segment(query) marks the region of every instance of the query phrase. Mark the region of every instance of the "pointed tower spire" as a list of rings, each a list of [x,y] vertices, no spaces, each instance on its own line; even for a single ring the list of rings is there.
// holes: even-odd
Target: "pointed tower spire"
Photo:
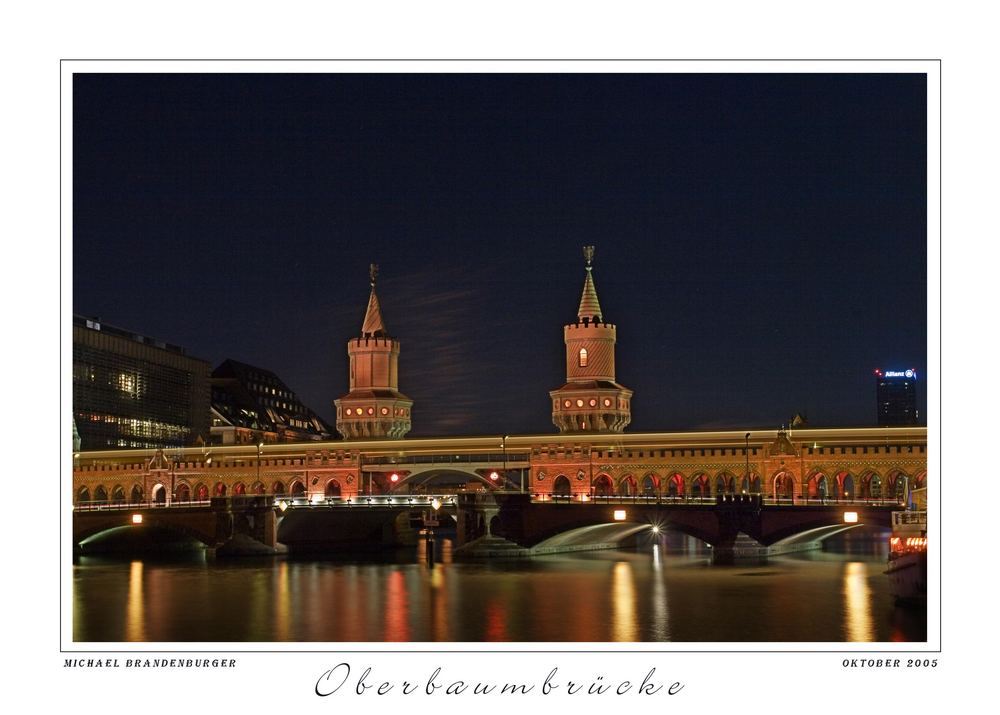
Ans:
[[[578,318],[581,322],[585,320],[592,321],[599,321],[603,322],[603,318],[592,275],[592,264],[594,252],[594,246],[584,246],[583,251],[586,262],[586,276],[578,312]]]
[[[371,291],[362,328],[362,337],[382,337],[386,335],[386,331],[381,314],[378,298],[375,289],[375,285],[378,272],[378,265],[373,263],[370,266],[370,279]]]
[[[345,439],[363,439],[402,438],[411,428],[410,412],[413,402],[398,390],[398,359],[400,351],[399,341],[387,335],[375,289],[378,266],[371,263],[369,272],[371,292],[360,337],[349,339],[347,346],[349,361],[349,393],[334,401],[337,418],[337,429]]]
[[[632,391],[616,382],[615,361],[616,325],[604,321],[592,276],[594,246],[585,246],[583,251],[586,262],[586,277],[578,313],[578,322],[565,325],[563,329],[566,349],[566,384],[550,393],[553,423],[564,433],[621,433],[631,420],[630,405]]]

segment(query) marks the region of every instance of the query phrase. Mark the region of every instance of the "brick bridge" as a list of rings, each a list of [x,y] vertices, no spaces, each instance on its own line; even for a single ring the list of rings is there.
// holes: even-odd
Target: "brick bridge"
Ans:
[[[605,548],[644,531],[673,529],[713,545],[713,559],[722,562],[740,555],[760,556],[818,547],[821,540],[840,531],[862,525],[890,527],[892,511],[901,507],[895,502],[770,503],[758,495],[722,495],[713,500],[670,500],[636,497],[600,497],[585,501],[561,501],[512,492],[481,492],[441,498],[440,516],[454,514],[457,525],[457,547],[500,537],[522,549],[525,554]],[[207,503],[164,506],[154,504],[107,506],[74,510],[73,527],[74,545],[85,552],[92,537],[127,528],[161,529],[191,537],[211,548],[221,548],[240,533],[272,551],[286,546],[294,552],[352,553],[360,549],[395,547],[413,543],[424,517],[429,515],[431,498],[382,496],[352,504],[344,500],[289,506],[287,501],[255,496],[216,498]]]
[[[592,499],[582,502],[531,499],[522,494],[493,494],[460,496],[458,507],[458,546],[486,537],[499,537],[539,553],[574,550],[610,544],[643,531],[676,530],[711,544],[715,561],[725,561],[741,554],[766,555],[820,547],[821,540],[839,532],[861,525],[891,527],[891,512],[900,509],[900,505],[891,501],[794,503],[768,502],[759,495],[722,495],[713,500],[671,500],[613,497]]]

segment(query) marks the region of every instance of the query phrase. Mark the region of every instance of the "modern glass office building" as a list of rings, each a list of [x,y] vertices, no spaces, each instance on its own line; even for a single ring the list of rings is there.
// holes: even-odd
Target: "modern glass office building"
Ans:
[[[179,447],[209,441],[210,367],[207,362],[187,355],[183,348],[125,330],[103,324],[97,319],[73,316],[73,415],[83,450],[130,448]]]

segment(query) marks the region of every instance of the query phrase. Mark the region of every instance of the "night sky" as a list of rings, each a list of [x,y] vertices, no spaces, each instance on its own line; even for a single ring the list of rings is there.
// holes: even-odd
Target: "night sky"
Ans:
[[[714,428],[774,428],[801,411],[813,426],[875,425],[875,368],[916,368],[922,424],[927,404],[926,84],[924,75],[280,75],[76,75],[73,83],[73,311],[178,345],[215,366],[228,357],[273,370],[312,408],[333,424],[333,400],[348,391],[346,341],[359,333],[368,297],[368,263],[381,264],[378,292],[389,333],[401,341],[400,390],[414,400],[412,435],[553,433],[548,392],[565,382],[562,325],[575,320],[585,273],[581,245],[595,244],[594,278],[606,321],[618,324],[617,380],[634,391],[630,432]]]

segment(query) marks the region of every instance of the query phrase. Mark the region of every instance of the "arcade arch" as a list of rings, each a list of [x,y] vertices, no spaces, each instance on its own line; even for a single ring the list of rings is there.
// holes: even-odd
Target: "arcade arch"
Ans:
[[[630,474],[626,475],[619,481],[618,492],[619,496],[633,496],[637,494],[636,483],[634,477]]]
[[[645,496],[653,496],[659,493],[659,477],[653,473],[648,473],[643,477],[641,485],[641,493]]]
[[[610,496],[614,494],[614,487],[611,478],[606,474],[600,474],[594,479],[593,486],[593,492],[595,496]]]

